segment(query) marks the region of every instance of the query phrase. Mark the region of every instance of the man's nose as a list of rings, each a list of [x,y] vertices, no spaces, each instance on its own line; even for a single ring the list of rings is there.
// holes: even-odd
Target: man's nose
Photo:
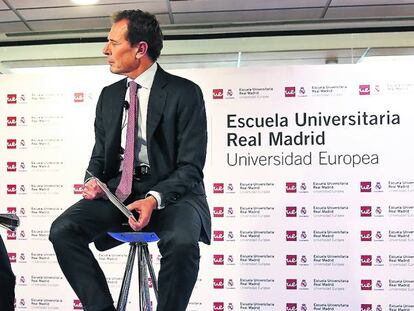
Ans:
[[[103,49],[103,54],[105,55],[109,55],[109,43],[106,43]]]

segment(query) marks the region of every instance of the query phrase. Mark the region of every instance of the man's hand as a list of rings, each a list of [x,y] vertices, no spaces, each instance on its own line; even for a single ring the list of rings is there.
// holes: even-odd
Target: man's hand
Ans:
[[[147,198],[135,201],[127,206],[129,210],[136,210],[139,214],[139,218],[136,222],[133,218],[129,218],[129,222],[128,220],[130,226],[134,231],[138,231],[145,227],[149,222],[153,211],[157,206],[157,202],[155,198],[152,196],[148,196]]]
[[[105,195],[102,189],[100,188],[95,179],[90,179],[85,185],[83,189],[82,195],[84,199],[88,200],[92,200],[105,197]]]

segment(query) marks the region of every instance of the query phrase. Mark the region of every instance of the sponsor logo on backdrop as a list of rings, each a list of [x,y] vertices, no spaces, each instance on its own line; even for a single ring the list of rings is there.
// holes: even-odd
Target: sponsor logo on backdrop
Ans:
[[[213,186],[213,193],[224,193],[224,183],[214,183]]]
[[[361,280],[361,290],[372,290],[372,280],[368,279],[365,279]]]
[[[297,241],[297,231],[295,230],[290,230],[286,231],[286,241]]]
[[[224,90],[222,89],[213,89],[212,92],[213,99],[223,99],[224,95]]]
[[[9,230],[7,230],[7,240],[16,240],[17,235],[15,231]]]
[[[74,94],[74,102],[77,103],[84,102],[84,93],[82,92],[77,92],[75,93]]]
[[[8,184],[7,187],[7,194],[9,195],[13,195],[17,193],[17,185],[15,184]]]
[[[286,303],[286,311],[298,311],[297,307],[297,303]]]
[[[17,258],[17,254],[13,252],[9,253],[8,254],[8,255],[10,263],[16,263]]]
[[[224,311],[224,303],[222,302],[213,302],[213,311]]]
[[[213,288],[216,289],[224,289],[224,279],[222,278],[214,278],[213,281]]]
[[[74,184],[73,188],[74,194],[82,194],[83,190],[83,184]]]
[[[295,182],[286,182],[286,193],[296,193],[297,191],[297,183]]]
[[[360,237],[361,241],[372,241],[372,231],[370,230],[361,230],[360,233]]]
[[[372,215],[372,207],[370,206],[361,206],[360,209],[360,216],[363,217],[371,217]]]
[[[297,288],[297,279],[286,279],[286,289],[289,290],[296,290]]]
[[[74,299],[73,302],[73,310],[83,310],[83,307],[81,301],[78,299]]]
[[[7,172],[16,172],[17,168],[16,166],[16,162],[7,162]]]
[[[372,255],[361,255],[360,260],[361,266],[372,266]]]
[[[372,306],[372,304],[361,304],[361,308],[360,311],[373,311]]]
[[[296,97],[296,88],[293,86],[289,86],[291,87],[285,87],[285,97]]]
[[[297,207],[295,206],[286,206],[286,217],[297,217]]]
[[[17,208],[15,207],[7,207],[7,213],[10,214],[16,214],[17,212]]]
[[[367,181],[363,181],[361,182],[360,183],[360,192],[370,192],[372,191],[371,182]]]
[[[213,232],[213,240],[216,241],[224,241],[224,231],[220,230],[216,230],[214,231]]]
[[[7,139],[7,149],[16,149],[17,147],[17,140],[15,139]]]
[[[7,126],[10,127],[17,126],[17,117],[15,116],[8,116],[7,119]]]
[[[224,207],[214,207],[213,210],[213,215],[214,217],[218,217],[219,218],[224,217]]]
[[[366,95],[370,95],[370,85],[365,84],[361,84],[360,86],[359,84],[359,95],[363,95],[362,96]]]
[[[7,94],[7,104],[16,104],[17,102],[17,94]]]
[[[290,266],[294,265],[295,267],[297,264],[297,255],[286,255],[286,265]]]
[[[214,255],[213,256],[213,264],[216,265],[224,265],[224,255],[220,254],[216,254]]]
[[[414,181],[411,181],[404,180],[400,181],[388,181],[388,191],[393,192],[410,192],[414,191]]]

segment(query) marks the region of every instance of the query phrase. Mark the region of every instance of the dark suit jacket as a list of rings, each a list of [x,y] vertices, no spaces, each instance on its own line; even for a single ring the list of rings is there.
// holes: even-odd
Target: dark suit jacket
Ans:
[[[167,208],[173,208],[173,204],[179,204],[181,200],[185,200],[196,208],[202,220],[203,230],[200,240],[206,243],[210,243],[211,233],[211,221],[208,206],[206,201],[203,180],[203,169],[206,155],[207,135],[206,116],[204,102],[201,90],[198,85],[186,79],[169,74],[158,66],[149,97],[147,116],[147,148],[151,173],[150,181],[145,183],[143,193],[151,190],[159,192]],[[120,159],[121,129],[123,110],[123,104],[126,92],[126,78],[104,88],[101,93],[96,108],[95,131],[95,142],[88,168],[92,173],[103,181],[108,182],[119,174]]]

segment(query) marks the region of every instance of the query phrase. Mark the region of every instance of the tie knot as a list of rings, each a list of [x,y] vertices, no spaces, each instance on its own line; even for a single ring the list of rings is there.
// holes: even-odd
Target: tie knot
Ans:
[[[130,93],[135,94],[137,93],[137,91],[141,86],[134,81],[132,79],[129,83]]]

